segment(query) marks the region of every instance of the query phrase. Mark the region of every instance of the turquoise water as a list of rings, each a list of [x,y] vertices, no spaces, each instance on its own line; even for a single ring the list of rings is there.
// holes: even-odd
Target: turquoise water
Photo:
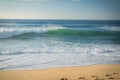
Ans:
[[[80,66],[96,64],[115,63],[120,63],[120,26],[119,21],[94,21],[96,20],[91,21],[87,20],[88,21],[80,20],[0,20],[0,68],[1,70],[8,69],[39,69],[55,67],[74,66]]]

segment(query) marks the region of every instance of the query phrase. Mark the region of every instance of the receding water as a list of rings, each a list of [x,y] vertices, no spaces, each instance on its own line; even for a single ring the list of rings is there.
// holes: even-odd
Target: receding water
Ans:
[[[119,21],[91,21],[71,20],[0,20],[0,69],[39,69],[55,67],[74,66],[80,66],[96,64],[113,63],[120,63],[120,26]]]

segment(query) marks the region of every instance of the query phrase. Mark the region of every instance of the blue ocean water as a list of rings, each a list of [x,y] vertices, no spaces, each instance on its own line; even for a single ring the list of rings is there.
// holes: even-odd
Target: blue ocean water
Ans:
[[[56,67],[80,66],[98,64],[115,63],[119,63],[120,65],[120,21],[114,20],[30,20],[24,19],[26,20],[6,19],[1,19],[0,22],[0,68],[1,70],[14,69],[40,69]]]

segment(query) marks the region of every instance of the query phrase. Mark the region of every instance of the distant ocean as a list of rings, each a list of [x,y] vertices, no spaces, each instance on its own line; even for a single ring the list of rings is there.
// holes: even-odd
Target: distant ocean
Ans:
[[[111,64],[116,63],[120,64],[120,21],[118,20],[31,20],[27,19],[23,20],[11,19],[0,19],[0,70],[4,70],[29,69],[41,69],[57,67],[81,66],[97,64]]]

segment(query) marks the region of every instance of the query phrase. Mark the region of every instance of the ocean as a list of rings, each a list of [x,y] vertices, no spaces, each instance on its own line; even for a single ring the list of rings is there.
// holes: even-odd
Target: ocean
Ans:
[[[22,19],[0,19],[0,70],[27,70],[42,69],[60,67],[82,66],[97,64],[116,64],[116,63],[120,64],[120,21],[118,20],[42,20]]]

